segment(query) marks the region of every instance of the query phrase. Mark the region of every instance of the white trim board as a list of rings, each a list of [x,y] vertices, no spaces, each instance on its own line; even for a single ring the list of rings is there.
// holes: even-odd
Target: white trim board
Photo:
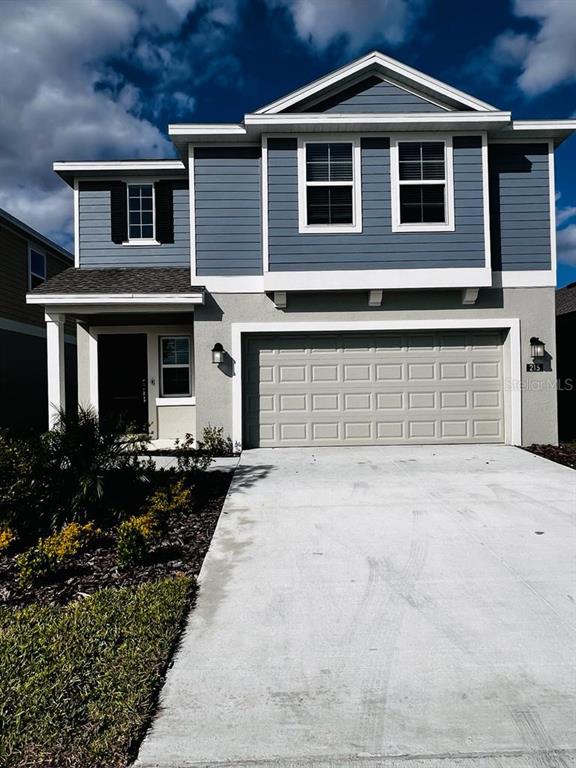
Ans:
[[[244,335],[258,333],[272,333],[281,334],[302,332],[306,333],[335,332],[435,330],[508,329],[509,333],[503,348],[508,351],[508,367],[510,386],[504,388],[509,400],[505,414],[506,444],[520,445],[522,441],[522,406],[520,324],[519,318],[461,319],[457,318],[449,320],[404,320],[360,321],[237,323],[231,324],[231,355],[235,362],[232,384],[232,441],[241,446],[243,437],[242,368],[242,340]]]
[[[152,294],[122,293],[114,294],[96,293],[90,294],[27,294],[26,299],[27,304],[54,305],[115,305],[128,303],[146,305],[183,304],[204,304],[204,293],[176,294]]]
[[[195,158],[194,147],[188,144],[188,162],[189,184],[189,215],[190,237],[190,269],[191,283],[196,279],[196,224],[195,201]]]
[[[73,184],[73,205],[74,227],[74,266],[79,269],[80,263],[80,211],[79,188],[78,179],[75,177]]]
[[[318,291],[415,288],[453,288],[488,287],[492,285],[492,274],[488,267],[466,268],[450,268],[411,269],[345,270],[270,272],[263,276],[264,291]],[[209,280],[204,279],[207,289]]]
[[[519,288],[542,287],[556,287],[556,276],[553,270],[509,270],[505,271],[494,271],[493,276],[493,286],[497,288]]]
[[[196,405],[196,400],[195,396],[171,397],[165,397],[156,397],[155,403],[157,407],[174,406],[191,406]]]
[[[58,172],[93,171],[121,171],[144,170],[148,171],[159,170],[185,170],[185,166],[183,162],[179,160],[168,160],[132,160],[110,161],[91,161],[79,162],[59,161],[53,162],[53,171]]]
[[[261,226],[262,250],[263,272],[266,273],[269,269],[269,222],[268,199],[268,137],[263,135],[261,141]]]
[[[548,156],[549,186],[550,227],[551,268],[555,285],[557,281],[557,245],[556,240],[557,236],[556,221],[555,169],[554,141],[550,140],[548,144],[549,149]]]
[[[397,113],[287,113],[266,115],[252,114],[245,114],[246,129],[257,128],[293,130],[298,133],[308,131],[332,129],[337,131],[344,130],[358,131],[363,130],[446,130],[471,129],[484,130],[494,127],[510,126],[511,112],[495,112]]]

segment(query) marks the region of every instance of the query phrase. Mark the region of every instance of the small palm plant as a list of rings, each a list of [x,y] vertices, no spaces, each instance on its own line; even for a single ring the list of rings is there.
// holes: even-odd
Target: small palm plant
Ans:
[[[93,512],[100,507],[111,486],[117,486],[119,481],[130,484],[135,478],[144,480],[151,463],[142,459],[142,454],[146,451],[150,438],[146,435],[133,432],[118,425],[102,429],[96,412],[91,407],[79,407],[77,412],[60,412],[54,426],[43,438],[51,465],[64,484],[69,507],[57,514],[57,519],[53,522],[57,525],[65,521],[81,521],[93,517]]]

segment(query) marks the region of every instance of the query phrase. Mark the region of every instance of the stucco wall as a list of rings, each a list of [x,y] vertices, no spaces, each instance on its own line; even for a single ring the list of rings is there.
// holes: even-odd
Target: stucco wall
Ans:
[[[368,309],[366,292],[310,294],[289,294],[288,310],[278,310],[268,296],[263,294],[217,294],[207,297],[207,304],[195,310],[196,421],[198,434],[207,423],[223,426],[226,434],[232,434],[232,380],[233,364],[219,368],[211,363],[211,350],[215,342],[221,342],[226,350],[231,351],[231,323],[262,322],[385,320],[519,318],[521,327],[522,383],[522,444],[527,445],[535,442],[552,443],[557,441],[555,370],[554,288],[488,289],[481,291],[476,306],[462,306],[460,291],[397,292],[385,293],[382,308]],[[536,335],[546,342],[546,348],[551,356],[551,371],[530,375],[525,372],[526,363],[531,361],[529,338]]]

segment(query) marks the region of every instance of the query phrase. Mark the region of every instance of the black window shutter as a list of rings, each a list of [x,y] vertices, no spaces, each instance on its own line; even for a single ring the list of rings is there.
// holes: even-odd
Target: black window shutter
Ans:
[[[173,198],[174,182],[170,180],[163,180],[155,182],[155,208],[156,240],[160,243],[167,244],[174,243],[174,221]]]
[[[126,183],[119,181],[109,182],[111,205],[111,238],[114,243],[119,244],[127,241],[128,237],[127,195]]]

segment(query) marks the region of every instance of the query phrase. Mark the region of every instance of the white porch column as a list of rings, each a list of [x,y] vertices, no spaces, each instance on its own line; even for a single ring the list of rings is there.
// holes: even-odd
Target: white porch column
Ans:
[[[48,405],[49,427],[51,428],[57,419],[59,410],[65,410],[65,352],[64,331],[65,315],[46,312],[45,316],[47,335],[47,364],[48,386]]]

